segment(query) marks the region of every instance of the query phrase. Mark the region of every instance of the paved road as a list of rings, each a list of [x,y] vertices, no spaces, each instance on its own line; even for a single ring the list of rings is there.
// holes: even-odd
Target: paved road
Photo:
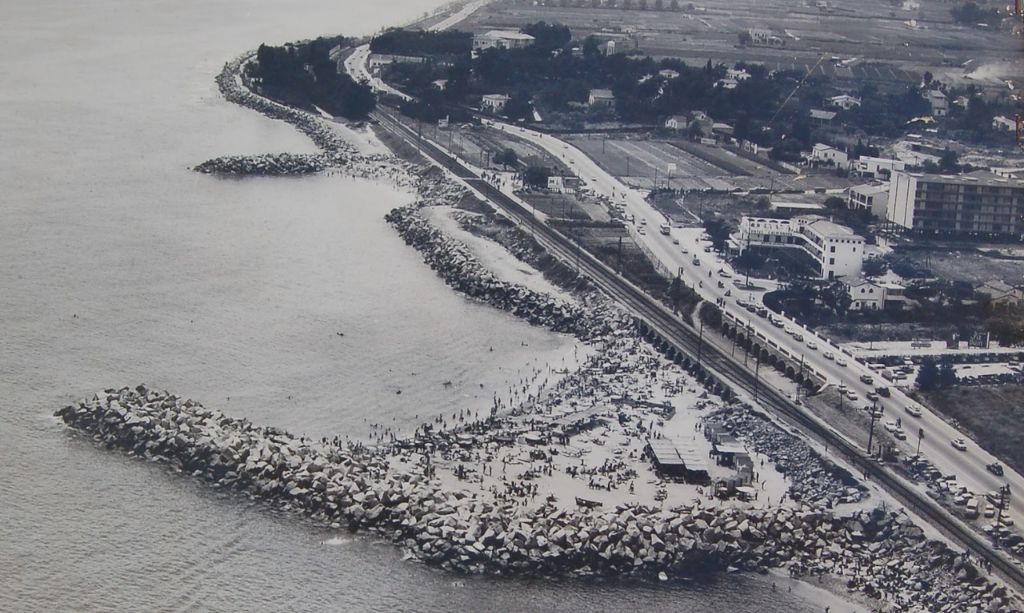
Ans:
[[[918,428],[925,429],[920,452],[945,474],[956,474],[958,482],[982,498],[979,503],[984,504],[984,494],[1008,483],[1013,491],[1024,492],[1024,477],[1008,469],[1001,479],[986,470],[985,465],[998,460],[970,441],[966,452],[955,450],[950,441],[963,435],[927,408],[915,402],[870,369],[787,317],[781,329],[737,306],[735,300],[740,297],[760,300],[760,295],[739,290],[734,284],[740,278],[716,253],[704,251],[711,243],[695,241],[693,234],[678,229],[672,230],[680,245],[673,244],[672,237],[658,233],[658,226],[668,220],[646,202],[642,193],[623,184],[577,148],[550,135],[498,122],[485,121],[485,123],[537,144],[572,167],[591,189],[624,205],[636,222],[629,230],[667,269],[679,271],[704,299],[713,303],[725,298],[726,310],[740,321],[748,322],[758,335],[771,340],[824,379],[836,385],[842,383],[858,395],[857,408],[867,404],[867,394],[880,384],[891,387],[893,397],[880,399],[885,411],[882,421],[899,417],[908,436],[904,450],[912,454],[916,449]],[[1011,498],[1010,515],[1019,522],[1024,517],[1024,495]],[[826,350],[846,361],[845,367],[824,356]],[[908,406],[916,407],[922,411],[921,418],[913,417],[904,410]],[[785,329],[803,332],[804,342],[796,341]],[[875,381],[870,385],[859,380],[862,375],[871,375]],[[720,268],[730,272],[730,280],[717,275]],[[817,342],[817,350],[807,347],[807,339]],[[732,297],[725,297],[726,290],[731,290]],[[641,235],[638,230],[644,227],[647,231]],[[718,280],[723,280],[723,288],[718,287]]]

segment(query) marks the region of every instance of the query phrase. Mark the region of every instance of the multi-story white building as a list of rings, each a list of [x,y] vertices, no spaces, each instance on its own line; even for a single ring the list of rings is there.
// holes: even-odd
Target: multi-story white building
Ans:
[[[862,185],[854,186],[850,188],[848,198],[848,208],[869,210],[874,216],[880,219],[885,219],[887,209],[889,184],[864,184]]]
[[[862,267],[865,239],[853,232],[850,228],[836,224],[820,216],[809,215],[785,219],[742,217],[739,230],[730,239],[730,249],[739,255],[750,248],[765,249],[787,248],[801,250],[814,260],[820,278],[827,279],[859,276]]]
[[[976,236],[980,237],[1018,239],[1024,234],[1024,181],[999,176],[985,170],[960,175],[913,174],[902,172],[895,173],[891,179],[887,207],[887,219],[895,225],[926,234],[949,236]]]

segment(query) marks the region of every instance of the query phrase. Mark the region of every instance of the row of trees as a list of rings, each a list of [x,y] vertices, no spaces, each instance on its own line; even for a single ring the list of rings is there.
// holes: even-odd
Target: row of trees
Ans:
[[[925,392],[940,389],[948,389],[954,387],[958,381],[953,364],[948,361],[943,361],[940,366],[934,360],[926,359],[919,368],[917,377],[915,382],[918,389]]]
[[[341,37],[320,38],[308,43],[278,47],[261,45],[257,51],[256,64],[249,69],[248,77],[256,84],[260,93],[283,103],[309,109],[316,106],[332,114],[354,119],[364,119],[375,107],[376,99],[370,87],[357,83],[346,74],[338,72],[336,63],[330,58],[330,50],[338,45],[345,46],[350,41]]]
[[[996,26],[1001,22],[1002,18],[999,10],[994,8],[983,8],[974,2],[967,2],[950,9],[951,16],[956,23],[967,26],[976,27],[980,24],[984,24],[988,26]]]

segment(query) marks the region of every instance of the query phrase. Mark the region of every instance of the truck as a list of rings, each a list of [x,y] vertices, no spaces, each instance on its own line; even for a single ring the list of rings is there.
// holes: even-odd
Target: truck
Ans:
[[[668,236],[670,233],[671,226],[669,224],[665,223],[659,226],[659,230],[661,234]]]

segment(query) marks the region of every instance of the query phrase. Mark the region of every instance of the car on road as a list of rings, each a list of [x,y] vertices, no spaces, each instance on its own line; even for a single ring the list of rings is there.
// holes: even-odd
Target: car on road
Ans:
[[[823,353],[823,357],[828,360],[833,360],[835,359],[835,355],[830,351],[824,351]]]
[[[719,276],[723,277],[724,278],[730,278],[733,276],[728,271],[723,268],[718,271]]]
[[[884,424],[884,428],[891,433],[896,431],[900,427],[895,420],[887,420]]]
[[[646,235],[646,229],[642,226],[638,228],[637,232],[641,235]]]
[[[808,348],[812,350],[816,350],[818,348],[817,344],[813,341],[808,341],[806,344]]]
[[[859,377],[859,378],[862,382],[869,385],[873,383],[874,379],[871,375],[864,374]]]
[[[648,220],[646,218],[642,218],[641,221],[641,225],[646,225],[648,224]]]
[[[1003,466],[998,462],[994,462],[986,465],[986,469],[990,472],[998,476],[1003,476],[1004,472]]]
[[[673,237],[672,239],[672,243],[676,245],[678,245],[680,242],[678,238],[677,237]]]
[[[967,445],[965,441],[961,438],[957,438],[952,440],[951,441],[951,445],[956,449],[960,451],[967,451]]]
[[[914,417],[919,417],[923,414],[920,409],[916,407],[908,404],[905,408],[905,412],[910,415]]]
[[[893,436],[898,440],[906,440],[907,436],[904,430],[900,429],[897,429],[897,430],[893,432]]]
[[[836,358],[835,362],[837,366],[843,367],[847,367],[847,363],[845,359],[840,358]]]
[[[770,323],[774,326],[778,328],[784,328],[785,326],[784,322],[780,319],[775,317],[769,317]]]
[[[700,265],[700,261],[698,257],[696,256],[695,255],[692,259],[692,264],[699,267]]]
[[[795,341],[801,342],[804,340],[804,336],[801,333],[797,332],[792,335]]]
[[[876,393],[872,391],[873,392],[868,392],[866,395],[867,399],[871,401],[875,401],[879,400],[879,395]]]
[[[875,388],[875,392],[881,396],[887,398],[891,397],[891,393],[889,388],[884,386],[880,386]]]
[[[685,255],[689,253],[687,249],[685,247],[680,249],[681,253]]]
[[[859,398],[857,394],[852,390],[847,390],[846,393],[847,398],[852,401],[856,402]]]

